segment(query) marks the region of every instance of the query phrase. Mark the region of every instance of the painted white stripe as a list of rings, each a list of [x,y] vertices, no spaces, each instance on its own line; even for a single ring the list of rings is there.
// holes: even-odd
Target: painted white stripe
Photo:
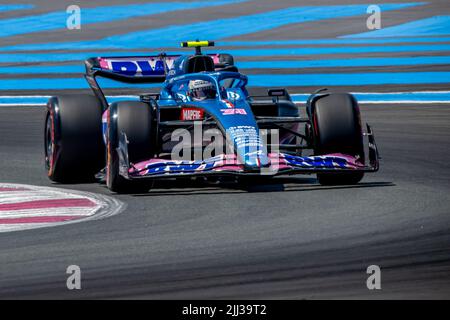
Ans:
[[[359,103],[374,104],[402,104],[406,103],[419,104],[449,104],[450,100],[436,101],[431,100],[429,101],[417,100],[385,101],[378,101],[362,100],[358,100]],[[47,104],[20,104],[16,103],[12,104],[4,104],[0,103],[0,107],[16,107],[14,106],[23,107],[42,107],[46,105]],[[304,104],[307,102],[297,101],[293,101],[297,104]]]
[[[80,207],[78,208],[73,207],[71,208],[63,208],[39,209],[18,210],[4,211],[0,211],[0,219],[5,218],[23,218],[30,217],[53,216],[76,216],[85,217],[90,216],[94,214],[99,210],[99,207],[87,208]]]
[[[412,91],[408,92],[404,91],[402,92],[352,92],[352,94],[367,95],[379,95],[383,94],[388,95],[401,95],[420,94],[450,94],[450,91]]]
[[[352,94],[365,95],[401,95],[422,94],[450,94],[450,91],[446,91],[438,90],[436,91],[409,91],[389,92],[351,92]],[[297,94],[291,94],[291,96],[308,96],[311,94],[307,93],[301,93]]]
[[[25,107],[41,107],[47,105],[47,101],[51,96],[38,95],[22,96],[18,96],[4,95],[0,97],[0,107],[10,107],[14,106]],[[111,96],[105,96],[109,103],[113,102],[119,99],[139,99],[139,95],[113,95]]]
[[[0,96],[0,99],[5,98],[5,99],[14,98],[26,99],[31,98],[47,98],[47,99],[51,97],[52,96],[40,95],[32,95],[28,96],[14,95],[3,95],[5,96]]]
[[[400,100],[396,101],[382,100],[375,101],[371,100],[358,100],[358,103],[363,104],[408,104],[406,103],[413,104],[449,104],[450,100],[431,100],[427,101],[417,100]]]
[[[406,94],[408,95],[413,94],[450,94],[450,91],[440,90],[433,91],[432,89],[427,91],[409,91],[387,92],[350,92],[354,94],[378,95],[383,94],[399,95]],[[22,99],[43,98],[48,99],[52,97],[47,95],[0,95],[0,99]],[[139,98],[139,95],[109,95],[105,98]],[[291,94],[291,96],[303,96],[310,95],[310,93],[300,93],[296,94]]]
[[[418,100],[411,100],[385,101],[381,100],[377,101],[371,100],[358,100],[359,105],[360,104],[450,104],[450,100],[446,100],[442,101],[443,100],[436,101],[432,100],[428,101]],[[294,101],[295,104],[306,104],[306,102],[304,101]]]
[[[30,107],[39,107],[46,106],[46,103],[0,103],[0,107],[12,107],[16,106],[25,107],[25,106]]]
[[[13,99],[17,98],[22,99],[39,98],[43,98],[48,99],[52,97],[53,96],[43,95],[30,95],[26,96],[20,95],[5,95],[1,96],[0,94],[0,99]],[[108,96],[105,97],[109,98],[137,98],[140,96],[138,95],[112,95]]]
[[[10,192],[0,192],[0,204],[24,203],[24,202],[44,200],[52,200],[59,199],[57,200],[72,199],[79,198],[79,196],[67,193],[54,193],[50,192],[44,193],[45,192],[27,191],[22,191],[20,192],[14,191]],[[95,201],[92,202],[96,203]]]
[[[56,225],[53,223],[28,223],[24,224],[9,224],[1,225],[0,232],[9,232],[23,230],[28,230],[38,228],[46,227],[50,227]]]
[[[407,103],[412,104],[450,104],[450,91],[415,91],[413,92],[385,92],[387,93],[379,92],[350,92],[355,96],[359,103],[366,104],[403,104]],[[292,94],[292,99],[299,104],[304,104],[310,95],[305,93],[301,94]]]
[[[367,99],[358,99],[359,103],[374,104],[402,104],[406,103],[423,104],[446,104],[450,103],[450,99],[445,99],[450,93],[450,91],[436,91],[429,90],[425,91],[414,91],[406,92],[408,91],[390,92],[351,92],[352,94],[367,97]],[[46,105],[46,101],[35,101],[41,99],[48,99],[52,96],[40,95],[18,96],[8,95],[0,96],[0,107],[11,107],[16,106],[23,107],[21,106],[41,107]],[[110,100],[119,99],[138,99],[140,95],[111,95],[105,97]],[[291,94],[292,98],[295,100],[299,98],[305,98],[311,95],[309,93],[300,93],[296,94]],[[385,99],[377,101],[375,97],[381,95],[385,97],[392,97],[393,100],[389,100]],[[299,104],[304,104],[305,101],[294,101]],[[406,99],[397,99],[403,96]],[[425,97],[422,95],[430,95],[430,97]],[[443,99],[437,100],[441,95]],[[29,100],[28,102],[23,100]]]

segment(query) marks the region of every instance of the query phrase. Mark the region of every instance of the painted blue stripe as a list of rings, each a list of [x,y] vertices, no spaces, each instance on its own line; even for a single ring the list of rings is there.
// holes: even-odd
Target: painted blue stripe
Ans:
[[[300,74],[278,75],[249,75],[249,86],[260,87],[301,86],[326,86],[349,85],[374,85],[397,84],[425,84],[450,83],[450,72],[395,72],[391,73],[354,73],[332,74]],[[34,78],[30,79],[0,79],[0,90],[33,90],[72,89],[88,88],[86,81],[82,78],[67,78],[47,79]],[[122,88],[127,87],[127,85],[107,79],[101,79],[100,86],[104,88]],[[149,84],[147,85],[138,85],[142,88],[159,88],[162,84]]]
[[[348,67],[371,66],[389,66],[412,65],[450,65],[450,56],[432,56],[430,57],[416,57],[380,58],[363,58],[341,59],[316,60],[276,61],[251,61],[237,62],[238,69],[267,69],[274,68],[281,69],[304,68],[329,67]],[[35,66],[13,67],[0,67],[0,74],[53,74],[84,73],[85,69],[84,64],[80,63],[76,65],[52,66]]]
[[[17,105],[28,104],[33,105],[40,104],[44,104],[48,101],[48,97],[35,97],[29,96],[31,97],[10,97],[4,98],[6,97],[0,97],[0,105],[5,104],[19,104]]]
[[[237,46],[252,47],[273,45],[274,46],[279,46],[283,45],[288,46],[309,45],[332,44],[381,44],[404,43],[429,43],[450,42],[450,37],[397,37],[393,38],[371,39],[363,38],[359,39],[355,38],[319,39],[309,39],[287,40],[276,40],[254,41],[220,41],[220,46]]]
[[[299,48],[282,48],[260,49],[239,49],[227,50],[225,51],[237,57],[244,56],[254,57],[277,56],[296,56],[313,55],[336,54],[353,54],[376,53],[415,52],[439,52],[450,51],[450,44],[436,44],[432,45],[410,45],[388,46],[352,47],[333,47],[315,48],[311,47]],[[90,57],[103,56],[136,56],[153,54],[149,52],[91,52],[71,53],[27,53],[5,54],[0,54],[0,62],[5,63],[32,62],[72,61],[77,61],[84,60]],[[171,51],[172,54],[183,54],[190,53],[193,51]],[[215,50],[207,50],[212,53]],[[154,55],[158,52],[153,52]]]
[[[421,102],[434,101],[450,103],[450,91],[445,92],[411,92],[389,93],[353,93],[357,100],[361,102],[368,102],[387,101],[391,102],[410,101]],[[311,94],[294,94],[290,96],[292,97],[293,101],[305,103],[310,95]]]
[[[436,16],[429,18],[423,19],[406,23],[395,26],[387,27],[377,30],[356,34],[344,36],[346,38],[360,38],[383,37],[406,37],[431,36],[435,36],[450,35],[450,16]]]
[[[281,69],[304,68],[329,67],[344,67],[373,66],[390,66],[413,65],[428,65],[439,64],[450,65],[450,56],[432,56],[430,57],[409,57],[387,58],[383,57],[377,58],[363,58],[341,59],[313,60],[280,61],[253,61],[237,62],[238,69],[263,69],[274,68]],[[0,73],[2,72],[0,67]]]
[[[408,101],[421,103],[420,102],[434,101],[450,103],[450,91],[440,91],[436,92],[404,92],[382,93],[353,93],[359,102],[378,102],[382,101],[395,102]],[[0,96],[0,105],[27,104],[31,105],[44,104],[48,101],[49,96]],[[133,100],[138,99],[138,96],[131,96],[127,97],[119,96],[106,96],[109,103],[126,100]],[[304,103],[311,94],[291,94],[293,101],[303,103]]]
[[[18,10],[22,10],[31,9],[35,6],[34,5],[28,4],[16,4],[6,5],[0,4],[0,12],[13,11]]]
[[[338,6],[327,6],[293,7],[264,13],[197,23],[187,25],[175,26],[154,30],[150,30],[128,33],[130,34],[113,36],[105,39],[102,43],[107,45],[120,43],[126,46],[132,45],[140,47],[147,47],[154,44],[154,38],[160,42],[175,45],[180,41],[194,37],[209,39],[220,39],[268,30],[295,23],[301,23],[322,20],[341,18],[350,16],[366,14],[368,5],[340,5]],[[394,10],[416,6],[424,3],[406,3],[402,4],[380,4],[381,9],[386,11],[390,10]]]
[[[450,51],[450,44],[436,44],[434,45],[410,45],[388,46],[351,47],[344,46],[342,47],[331,47],[315,48],[311,47],[299,48],[282,48],[260,49],[243,49],[227,50],[227,52],[236,56],[252,56],[256,57],[267,56],[278,56],[313,55],[336,54],[351,54],[374,53],[410,52]]]
[[[387,94],[383,93],[377,94],[368,94],[356,93],[355,95],[358,100],[363,101],[403,101],[408,100],[420,102],[423,101],[439,101],[446,102],[450,101],[450,92],[437,93],[433,93],[427,92],[429,93],[413,93],[391,94]]]
[[[240,35],[264,31],[288,25],[314,21],[348,17],[358,15],[366,15],[368,4],[360,4],[358,5],[316,6],[294,7],[262,13],[188,24],[171,26],[158,29],[152,29],[108,37],[101,40],[76,42],[39,44],[35,45],[21,45],[3,48],[1,50],[60,50],[106,48],[130,48],[177,47],[180,41],[199,38],[217,40]],[[412,3],[384,4],[379,5],[383,11],[396,10],[425,4],[422,1]]]
[[[83,52],[75,53],[69,52],[71,53],[39,53],[35,54],[29,53],[5,54],[0,54],[0,63],[15,63],[20,62],[24,63],[29,62],[52,62],[56,61],[60,62],[65,61],[83,61],[87,59],[92,57],[107,56],[147,56],[152,53],[146,52]],[[154,54],[159,54],[155,52]]]
[[[249,86],[275,87],[284,86],[329,86],[350,85],[354,86],[363,85],[376,85],[399,84],[425,84],[429,85],[439,83],[450,83],[450,72],[393,72],[391,73],[356,73],[334,74],[318,74],[274,75],[251,75],[249,78]]]
[[[46,104],[50,96],[13,96],[5,97],[0,96],[0,105],[5,105],[6,104],[10,105],[14,104],[21,105],[31,105]],[[108,103],[111,103],[119,101],[132,100],[139,100],[139,96],[126,97],[110,96],[106,96]]]
[[[80,63],[76,65],[52,66],[32,66],[10,67],[0,67],[0,74],[34,74],[59,73],[63,74],[72,73],[85,73],[85,69],[84,64]]]
[[[317,39],[282,40],[254,41],[220,41],[220,46],[236,46],[253,47],[273,45],[274,46],[287,45],[291,46],[308,45],[335,44],[385,44],[408,43],[431,43],[450,42],[450,37],[395,37],[393,38],[370,39],[364,38],[359,39],[357,38]],[[0,48],[3,51],[30,50],[46,50],[50,49],[55,50],[67,50],[74,49],[75,44],[65,43],[50,43],[48,44],[35,44],[11,46]],[[81,48],[98,48],[99,46],[95,44],[89,45],[85,43],[77,43],[81,45]],[[157,47],[162,47],[163,43],[158,42],[158,45],[151,46],[154,48]],[[118,45],[118,47],[125,48],[125,46]],[[165,44],[164,46],[169,47],[170,45]]]
[[[96,23],[108,22],[142,16],[148,16],[172,11],[192,9],[214,6],[225,5],[242,2],[248,0],[211,0],[213,1],[182,2],[169,2],[149,3],[111,6],[91,8],[81,8],[81,25]],[[16,35],[66,28],[66,22],[69,15],[64,11],[56,11],[49,13],[18,18],[6,19],[0,20],[0,37],[6,37]]]
[[[46,78],[14,79],[0,79],[0,90],[49,90],[56,89],[54,90],[71,89],[84,89],[89,88],[89,86],[84,78],[80,77],[78,78],[56,78],[52,79]],[[129,87],[144,88],[160,88],[162,84],[141,84],[138,86],[129,85],[112,80],[103,78],[98,78],[99,85],[103,88],[125,88]]]

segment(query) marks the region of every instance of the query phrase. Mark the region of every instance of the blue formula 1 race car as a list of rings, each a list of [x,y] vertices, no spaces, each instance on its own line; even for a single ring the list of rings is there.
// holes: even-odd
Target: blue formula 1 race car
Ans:
[[[306,112],[302,113],[285,89],[269,89],[266,96],[250,96],[247,89],[248,78],[238,71],[230,54],[203,54],[200,48],[215,45],[207,41],[182,42],[182,46],[195,48],[195,55],[171,55],[163,54],[141,57],[99,57],[86,60],[86,78],[95,95],[62,95],[49,99],[45,127],[45,166],[50,179],[58,183],[104,180],[111,191],[123,193],[147,190],[155,179],[204,177],[210,179],[227,176],[249,178],[261,176],[268,177],[285,174],[317,174],[318,182],[325,185],[358,183],[366,172],[378,171],[378,152],[370,125],[363,133],[358,103],[352,95],[319,90],[312,94],[306,104]],[[127,83],[163,83],[159,94],[143,94],[133,101],[108,102],[97,81],[99,76]],[[365,136],[368,142],[365,148]]]

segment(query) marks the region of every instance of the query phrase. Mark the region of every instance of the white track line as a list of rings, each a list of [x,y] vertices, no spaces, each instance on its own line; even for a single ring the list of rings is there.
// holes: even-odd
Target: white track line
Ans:
[[[433,100],[426,101],[422,100],[410,100],[388,101],[384,101],[362,100],[358,100],[359,103],[364,104],[450,104],[450,100],[441,100],[437,101]],[[14,106],[23,107],[43,107],[47,105],[43,103],[42,104],[24,103],[4,104],[0,103],[0,107],[16,107]],[[294,101],[294,103],[299,104],[306,104],[306,102],[304,101]]]
[[[369,100],[358,100],[359,105],[360,104],[450,104],[450,100],[436,100],[438,101],[431,100],[427,101],[419,100],[409,100],[389,101],[385,101],[381,100],[377,101]],[[295,104],[306,104],[306,102],[304,101],[294,101]]]
[[[387,92],[350,92],[353,94],[365,94],[370,95],[391,94],[450,94],[450,91],[440,90],[433,91],[429,90],[427,91],[409,91]],[[5,98],[19,98],[23,99],[32,98],[49,98],[53,96],[47,95],[0,95],[0,99]],[[132,98],[139,97],[139,95],[108,95],[107,98]],[[297,95],[308,95],[311,93],[299,93],[295,94],[290,94],[294,96]]]
[[[358,99],[358,102],[364,104],[449,104],[450,100],[424,100],[424,97],[418,97],[418,99],[414,99],[413,95],[433,95],[437,96],[444,95],[449,95],[450,91],[436,91],[429,90],[425,91],[412,91],[408,92],[404,91],[396,92],[350,92],[353,94],[367,97],[367,99]],[[13,95],[5,95],[0,96],[0,100],[6,100],[4,103],[0,102],[0,107],[11,107],[16,106],[23,107],[27,106],[36,107],[41,107],[46,105],[46,102],[25,102],[22,100],[44,99],[48,99],[52,96],[44,95],[14,96]],[[375,97],[380,95],[387,96],[405,96],[405,100],[378,100],[370,99],[371,96]],[[107,99],[138,99],[140,95],[112,95],[110,96],[106,96]],[[300,93],[291,95],[294,99],[297,97],[308,97],[310,93]],[[304,104],[306,101],[293,101],[298,104]]]

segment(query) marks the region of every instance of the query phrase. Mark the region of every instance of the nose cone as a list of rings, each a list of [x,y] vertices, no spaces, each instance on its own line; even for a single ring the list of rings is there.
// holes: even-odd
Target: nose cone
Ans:
[[[227,100],[219,101],[219,108],[209,108],[208,112],[215,115],[220,122],[226,136],[227,144],[233,147],[239,161],[247,171],[259,171],[260,169],[269,165],[269,161],[264,143],[250,105],[244,98],[231,103]]]
[[[235,151],[239,160],[244,166],[246,170],[253,171],[257,171],[263,167],[269,166],[269,159],[267,155],[263,140],[260,135],[257,127],[246,126],[248,127],[241,128],[235,132],[232,132],[231,136],[233,143],[235,147]]]
[[[247,170],[253,171],[257,171],[260,169],[269,165],[269,160],[267,154],[262,150],[258,150],[256,151],[247,153],[243,155],[239,155],[243,162],[244,166]]]

